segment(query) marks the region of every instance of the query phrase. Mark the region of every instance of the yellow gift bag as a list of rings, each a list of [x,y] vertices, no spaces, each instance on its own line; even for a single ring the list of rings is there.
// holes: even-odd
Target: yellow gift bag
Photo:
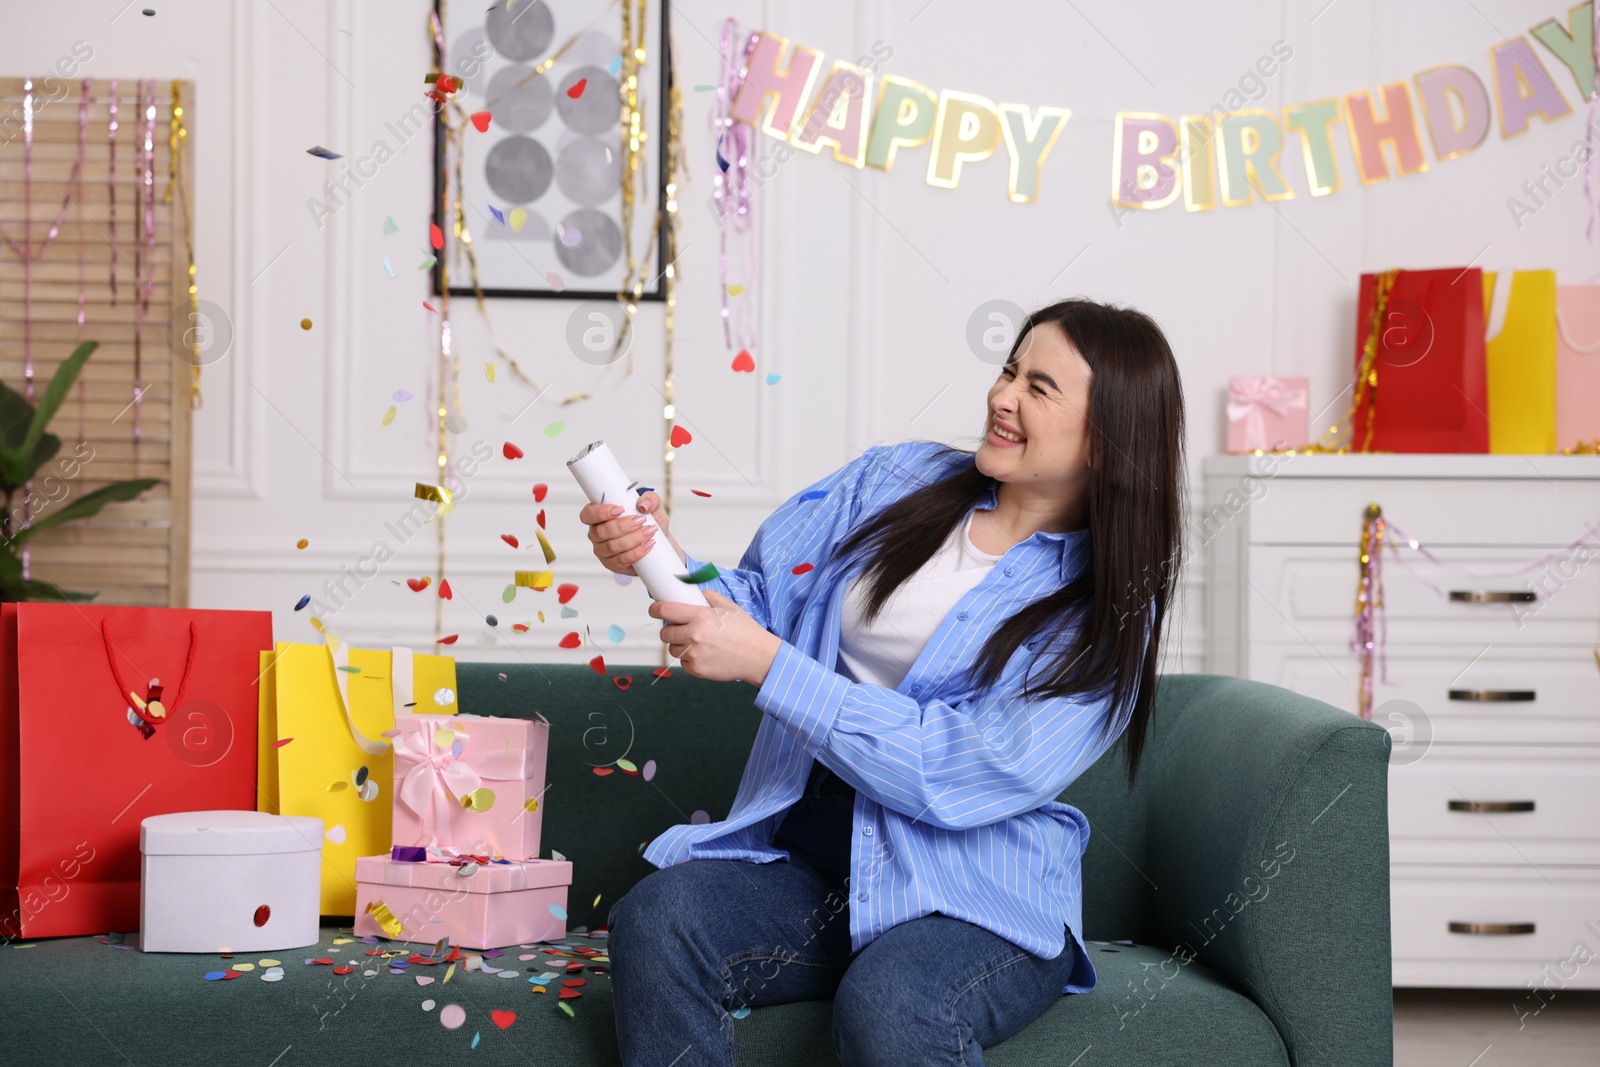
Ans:
[[[1518,271],[1505,278],[1485,270],[1483,277],[1487,331],[1486,351],[1490,453],[1548,454],[1556,452],[1556,279],[1554,271]]]
[[[259,811],[319,817],[324,821],[321,914],[353,916],[356,896],[355,862],[358,857],[390,852],[394,754],[389,737],[397,713],[453,714],[457,713],[455,663],[451,657],[413,654],[410,649],[398,647],[388,651],[351,649],[331,634],[327,645],[277,643],[273,651],[261,653],[260,720],[258,760]]]

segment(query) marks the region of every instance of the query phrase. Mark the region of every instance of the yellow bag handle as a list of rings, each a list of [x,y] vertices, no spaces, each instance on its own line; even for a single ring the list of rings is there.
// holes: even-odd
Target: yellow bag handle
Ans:
[[[375,741],[366,737],[355,723],[348,696],[348,671],[343,669],[349,666],[348,647],[340,641],[335,648],[331,642],[328,646],[333,665],[342,708],[354,743],[364,752],[370,755],[381,755],[392,750],[391,744],[386,738]],[[414,684],[414,669],[411,648],[397,646],[392,649],[391,688],[396,714],[411,701]]]

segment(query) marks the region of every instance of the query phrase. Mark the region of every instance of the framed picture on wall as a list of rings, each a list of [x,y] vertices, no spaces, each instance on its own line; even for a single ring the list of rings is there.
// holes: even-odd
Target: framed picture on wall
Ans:
[[[479,286],[486,297],[613,299],[626,280],[629,246],[637,263],[649,259],[642,299],[664,299],[661,273],[664,244],[658,234],[651,248],[656,214],[664,200],[663,117],[670,67],[665,4],[647,4],[646,61],[641,69],[638,100],[646,135],[636,178],[631,233],[624,233],[622,186],[626,164],[622,118],[622,15],[615,0],[499,0],[487,6],[454,3],[445,30],[445,71],[464,80],[455,98],[469,115],[485,111],[492,115],[486,130],[464,129],[459,189],[454,165],[446,171],[442,118],[435,131],[434,221],[448,234],[453,223],[447,212],[458,194],[477,260]],[[450,295],[474,295],[466,265],[451,258]],[[441,292],[442,264],[434,268],[434,293]],[[547,276],[553,272],[564,283],[559,291]]]

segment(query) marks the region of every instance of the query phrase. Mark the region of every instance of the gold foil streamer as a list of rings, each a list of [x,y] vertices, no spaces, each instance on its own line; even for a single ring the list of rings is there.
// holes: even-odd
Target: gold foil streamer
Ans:
[[[1600,438],[1590,440],[1579,439],[1572,447],[1560,450],[1560,454],[1600,454]]]
[[[551,587],[554,578],[553,571],[546,570],[538,571],[519,570],[514,572],[514,582],[515,586],[537,589],[547,589]]]
[[[201,405],[200,382],[201,373],[198,322],[199,317],[193,237],[193,213],[182,162],[183,151],[188,145],[181,90],[182,82],[175,79],[172,84],[172,101],[169,128],[169,174],[164,203],[172,203],[174,187],[178,190],[184,243],[190,318],[186,337],[191,339],[187,347],[190,356],[191,378],[189,398],[191,409],[198,409]]]
[[[414,493],[415,498],[437,502],[443,504],[451,502],[451,494],[447,488],[420,482],[416,482]]]

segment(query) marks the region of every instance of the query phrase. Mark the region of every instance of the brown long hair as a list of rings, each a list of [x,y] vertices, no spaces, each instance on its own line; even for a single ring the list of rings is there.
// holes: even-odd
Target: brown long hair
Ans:
[[[1099,458],[1087,480],[1090,562],[1076,578],[1011,615],[988,637],[978,656],[976,682],[985,688],[995,685],[1018,647],[1032,638],[1040,653],[1024,680],[1025,695],[1110,697],[1112,710],[1105,727],[1108,733],[1125,724],[1129,783],[1136,777],[1154,703],[1161,638],[1183,558],[1182,525],[1185,485],[1183,396],[1177,363],[1161,328],[1142,311],[1071,298],[1043,307],[1026,317],[1006,361],[1013,364],[1024,339],[1038,325],[1057,326],[1092,368],[1088,418],[1091,454]],[[865,617],[874,618],[898,588],[932,557],[995,481],[970,464],[875,513],[838,543],[835,558],[871,554],[862,575]]]

